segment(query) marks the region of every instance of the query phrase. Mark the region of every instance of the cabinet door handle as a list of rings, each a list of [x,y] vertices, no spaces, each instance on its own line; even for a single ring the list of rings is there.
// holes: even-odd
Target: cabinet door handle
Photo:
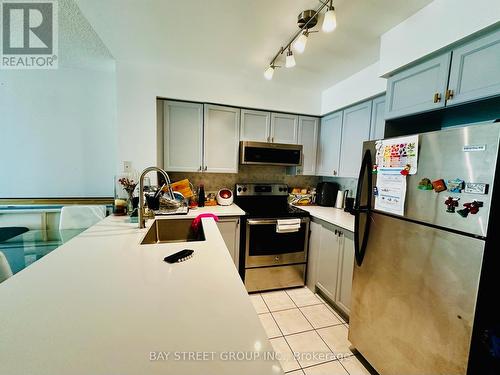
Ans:
[[[441,94],[439,93],[435,93],[434,96],[433,100],[435,104],[436,103],[437,103],[441,101]]]
[[[454,94],[454,91],[450,89],[446,90],[445,100],[449,100],[453,98]]]
[[[200,166],[198,170],[201,171],[202,171],[202,166]]]
[[[208,167],[206,165],[204,168],[204,171],[207,171]]]
[[[335,170],[333,170],[333,175],[336,176],[337,175],[337,171]]]

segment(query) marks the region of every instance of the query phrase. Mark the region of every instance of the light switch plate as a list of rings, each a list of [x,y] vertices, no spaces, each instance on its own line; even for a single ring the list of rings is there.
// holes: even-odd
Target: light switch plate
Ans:
[[[123,170],[126,172],[131,172],[132,168],[132,162],[130,161],[124,161],[123,164]]]

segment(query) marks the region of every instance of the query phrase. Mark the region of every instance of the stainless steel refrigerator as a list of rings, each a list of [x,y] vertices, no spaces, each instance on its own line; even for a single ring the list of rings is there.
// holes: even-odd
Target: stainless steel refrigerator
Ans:
[[[497,170],[500,130],[500,123],[490,123],[443,130],[418,135],[418,169],[416,174],[406,176],[406,198],[404,215],[396,215],[375,209],[377,180],[380,176],[376,166],[376,141],[365,142],[355,210],[355,249],[356,261],[353,280],[352,303],[349,326],[349,341],[381,375],[449,375],[474,373],[471,367],[474,345],[478,352],[475,361],[483,364],[488,353],[486,334],[497,322],[500,314],[492,311],[492,296],[500,297],[500,284],[498,275],[500,271],[498,242],[500,227],[497,221],[499,194],[494,180],[500,178]],[[445,184],[458,178],[465,181],[474,193],[430,190],[430,186],[422,186],[428,179],[432,181],[443,180]],[[459,205],[450,209],[445,203],[450,196]],[[468,210],[464,205],[475,201],[478,210]],[[474,372],[481,375],[488,372]]]

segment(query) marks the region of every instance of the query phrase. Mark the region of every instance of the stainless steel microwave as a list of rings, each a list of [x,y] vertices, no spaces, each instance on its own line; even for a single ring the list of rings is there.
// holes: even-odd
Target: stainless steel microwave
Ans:
[[[240,141],[240,164],[267,165],[296,166],[302,165],[302,153],[303,145],[258,142],[246,141]]]

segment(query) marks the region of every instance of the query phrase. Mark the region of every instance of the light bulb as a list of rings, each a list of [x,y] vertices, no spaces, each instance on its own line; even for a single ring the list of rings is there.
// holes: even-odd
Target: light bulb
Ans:
[[[322,26],[322,30],[325,32],[331,32],[336,29],[337,23],[335,9],[332,7],[325,13]]]
[[[304,31],[297,39],[294,43],[293,46],[295,50],[299,53],[303,53],[305,49],[307,42],[308,36],[308,32],[306,31]]]
[[[267,68],[268,69],[264,72],[264,76],[267,80],[271,80],[273,77],[274,72],[275,68],[272,65]]]
[[[286,61],[285,66],[288,68],[294,67],[296,64],[296,62],[292,51],[289,49],[286,56]]]

